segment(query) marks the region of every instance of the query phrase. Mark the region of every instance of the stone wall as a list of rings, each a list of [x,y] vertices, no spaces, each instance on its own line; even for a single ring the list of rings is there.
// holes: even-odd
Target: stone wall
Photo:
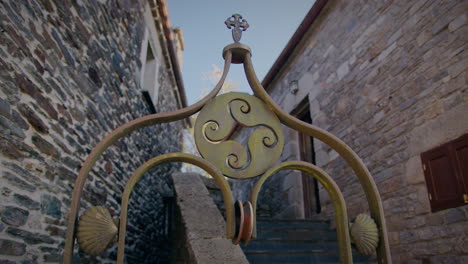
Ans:
[[[149,12],[147,1],[113,0],[93,0],[89,1],[59,0],[19,1],[0,1],[0,147],[1,176],[0,213],[0,263],[30,263],[59,262],[62,254],[72,190],[79,168],[93,147],[111,131],[120,125],[149,113],[141,95],[140,70],[142,63],[140,55],[145,30],[144,11]],[[109,208],[116,217],[119,213],[121,192],[130,174],[146,160],[158,154],[179,151],[181,122],[139,130],[115,143],[96,164],[85,186],[80,212],[89,207],[99,205]],[[168,176],[178,169],[179,165],[166,165],[150,171],[136,187],[130,203],[126,253],[129,263],[151,263],[164,260],[165,244],[163,213],[163,197],[172,196],[172,187]],[[166,67],[162,67],[158,78],[160,91],[156,107],[157,113],[177,109],[172,72]],[[75,253],[75,260],[83,259],[85,263],[116,259],[115,247],[98,257],[89,257],[84,252]]]
[[[339,137],[361,156],[373,176],[383,200],[394,263],[466,263],[468,251],[466,240],[468,210],[467,206],[431,213],[420,157],[422,152],[454,139],[468,132],[468,124],[466,116],[468,112],[467,67],[467,1],[456,0],[432,1],[422,0],[400,1],[353,1],[338,0],[329,1],[273,82],[267,88],[276,102],[286,111],[292,112],[304,98],[308,98],[313,123]],[[339,156],[328,147],[315,141],[316,162],[335,179],[344,194],[351,218],[362,212],[368,211],[363,192],[354,174]],[[262,200],[270,203],[274,214],[281,215],[288,209],[300,218],[301,183],[299,177],[279,177],[270,182],[269,191],[276,194],[273,199]],[[284,159],[297,158],[297,133],[285,128],[286,141]],[[317,217],[331,217],[333,213],[332,204],[322,187],[320,191],[323,212]],[[290,93],[289,84],[297,79],[300,90],[295,94]]]

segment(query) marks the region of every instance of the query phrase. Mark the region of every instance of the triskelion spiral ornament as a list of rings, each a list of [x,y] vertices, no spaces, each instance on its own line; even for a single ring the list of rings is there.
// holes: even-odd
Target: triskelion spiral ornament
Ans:
[[[284,140],[280,122],[276,115],[259,99],[246,93],[230,92],[216,97],[203,108],[197,118],[194,129],[195,142],[199,152],[203,157],[217,167],[225,175],[232,178],[243,179],[254,177],[263,173],[279,159],[283,148]],[[254,128],[247,141],[247,148],[240,143],[231,139],[232,135],[238,126]]]

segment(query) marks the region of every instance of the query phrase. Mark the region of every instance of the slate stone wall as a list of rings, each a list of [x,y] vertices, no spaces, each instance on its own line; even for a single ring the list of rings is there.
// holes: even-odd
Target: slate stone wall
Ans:
[[[467,48],[468,42],[467,1],[455,0],[430,1],[424,0],[394,1],[355,1],[335,0],[328,3],[294,54],[294,59],[285,65],[275,81],[269,86],[272,97],[288,112],[293,111],[305,97],[309,101],[313,123],[339,137],[361,156],[373,176],[382,197],[387,220],[392,254],[394,263],[467,263],[468,245],[466,239],[468,211],[467,206],[431,213],[427,191],[420,158],[420,153],[459,137],[468,132]],[[335,179],[344,194],[350,218],[368,210],[363,191],[352,171],[336,153],[328,147],[315,141],[316,162]],[[295,198],[301,200],[301,181],[283,179],[278,174],[263,195],[275,194],[275,198],[262,200],[271,204],[273,214],[280,215],[288,210],[300,217],[300,205]],[[297,133],[286,129],[285,152],[282,158],[297,159]],[[333,210],[328,196],[322,187],[320,193],[323,211],[318,217],[332,217]],[[289,84],[296,80],[300,86],[297,94],[290,93]],[[296,203],[296,208],[290,208]]]
[[[120,125],[149,113],[141,95],[140,70],[142,63],[139,59],[145,26],[143,16],[146,1],[114,0],[77,1],[73,0],[26,0],[0,1],[0,173],[0,263],[28,263],[61,262],[72,190],[81,165],[94,146],[111,131]],[[95,165],[85,186],[81,207],[81,214],[87,207],[100,205],[109,208],[116,217],[119,213],[121,192],[128,178],[143,162],[156,155],[180,150],[181,122],[138,130],[116,142]],[[150,171],[136,187],[130,203],[126,253],[129,263],[164,262],[167,242],[164,233],[163,197],[173,196],[169,175],[178,170],[179,165],[166,165]],[[162,66],[158,77],[160,90],[156,109],[158,113],[177,109],[171,72]],[[86,263],[116,259],[116,247],[100,256],[91,258],[81,251],[75,256]],[[161,66],[165,64],[161,57]]]

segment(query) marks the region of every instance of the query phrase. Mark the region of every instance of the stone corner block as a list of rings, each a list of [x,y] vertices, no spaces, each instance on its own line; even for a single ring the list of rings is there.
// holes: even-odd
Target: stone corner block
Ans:
[[[191,242],[191,247],[192,253],[196,259],[196,263],[213,263],[234,264],[238,264],[249,263],[246,258],[239,246],[234,246],[229,239],[205,239],[203,240],[196,240]]]
[[[177,202],[183,221],[185,225],[188,239],[211,238],[221,238],[225,236],[225,222],[221,214],[210,196],[208,191],[201,178],[196,174],[189,173],[185,174],[178,174],[173,175],[175,189],[177,198]]]

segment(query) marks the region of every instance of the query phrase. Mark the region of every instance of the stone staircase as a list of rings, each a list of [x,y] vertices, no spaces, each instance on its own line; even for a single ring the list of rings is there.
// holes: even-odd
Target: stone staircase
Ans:
[[[336,231],[331,229],[328,221],[310,220],[295,220],[257,219],[257,239],[250,242],[248,246],[242,248],[247,258],[251,264],[298,263],[340,263],[338,252],[338,245]],[[353,250],[353,257],[354,263],[369,263],[369,257],[360,255]]]

